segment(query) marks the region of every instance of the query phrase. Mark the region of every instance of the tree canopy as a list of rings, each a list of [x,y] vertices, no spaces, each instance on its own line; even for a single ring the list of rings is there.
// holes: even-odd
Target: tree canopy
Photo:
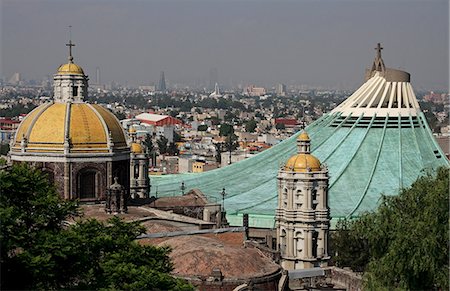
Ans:
[[[392,290],[396,289],[423,290],[435,289],[448,290],[449,286],[448,272],[449,268],[449,168],[440,168],[435,175],[429,173],[421,177],[409,188],[402,190],[398,196],[384,196],[377,211],[368,213],[357,219],[350,221],[341,221],[337,226],[337,231],[333,239],[334,247],[337,252],[335,259],[337,264],[342,267],[349,266],[356,270],[365,271],[366,288],[370,290]]]
[[[41,172],[24,165],[15,165],[11,169],[0,172],[0,223],[1,253],[1,289],[27,289],[50,290],[68,289],[93,290],[192,290],[191,286],[178,279],[172,278],[169,274],[173,267],[168,256],[170,249],[138,244],[135,240],[136,236],[144,232],[144,228],[137,223],[127,223],[116,217],[111,218],[106,224],[90,219],[69,225],[65,222],[71,217],[79,215],[79,209],[75,202],[65,201],[59,197],[53,186],[49,185],[47,177]]]
[[[220,125],[219,134],[221,136],[227,136],[234,133],[234,129],[232,125],[227,123],[224,123]]]
[[[245,123],[245,128],[246,132],[251,132],[251,133],[255,132],[255,130],[257,126],[257,122],[253,119],[249,120],[249,121]]]
[[[162,136],[156,141],[158,146],[159,152],[159,154],[163,155],[167,153],[168,149],[168,139],[164,136]]]

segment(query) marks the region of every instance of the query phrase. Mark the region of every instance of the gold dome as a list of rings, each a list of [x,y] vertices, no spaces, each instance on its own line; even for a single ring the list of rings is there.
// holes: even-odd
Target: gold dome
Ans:
[[[308,167],[311,171],[320,171],[321,169],[321,164],[319,160],[311,154],[306,154],[302,153],[293,156],[287,161],[285,165],[284,170],[288,171],[299,172],[307,172]]]
[[[96,153],[109,152],[110,148],[117,150],[126,150],[127,146],[124,132],[119,122],[115,116],[106,109],[97,104],[75,103],[47,103],[36,108],[30,113],[24,119],[17,130],[12,151],[19,153],[24,145],[26,152],[47,152],[60,153],[64,152],[65,135],[69,136],[69,151],[72,153]],[[70,106],[70,110],[66,107]]]
[[[141,145],[142,144],[136,143],[132,143],[131,148],[131,152],[135,154],[138,154],[143,153],[143,149]]]
[[[57,73],[58,75],[71,74],[84,75],[84,72],[82,68],[78,65],[74,63],[70,62],[69,63],[61,65],[58,69]]]
[[[310,141],[309,135],[305,132],[307,131],[303,131],[297,138],[298,141]]]

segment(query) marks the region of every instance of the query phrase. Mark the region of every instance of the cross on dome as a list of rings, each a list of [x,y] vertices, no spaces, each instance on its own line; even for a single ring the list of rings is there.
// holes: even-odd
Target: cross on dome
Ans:
[[[69,47],[69,56],[68,58],[70,63],[74,62],[73,61],[72,51],[72,47],[76,45],[72,43],[71,38],[71,27],[73,26],[69,26],[69,43],[65,45]]]
[[[377,50],[377,58],[381,58],[381,51],[383,48],[382,46],[381,48],[381,43],[378,43],[376,48],[374,49]]]
[[[375,71],[383,72],[386,70],[383,59],[382,59],[381,55],[381,51],[383,48],[382,46],[381,48],[381,43],[378,43],[376,48],[374,49],[377,51],[375,59],[372,66],[372,72]]]

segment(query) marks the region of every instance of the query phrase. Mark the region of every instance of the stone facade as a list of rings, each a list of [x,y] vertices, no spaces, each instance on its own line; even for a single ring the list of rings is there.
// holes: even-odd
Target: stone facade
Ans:
[[[53,91],[53,102],[41,105],[28,114],[21,123],[14,139],[11,143],[10,158],[13,163],[25,162],[47,173],[50,181],[54,183],[58,192],[66,199],[78,199],[82,201],[94,201],[105,200],[107,189],[113,184],[113,180],[116,176],[119,182],[126,190],[129,195],[130,179],[129,165],[130,161],[130,149],[126,143],[125,134],[118,121],[113,114],[98,105],[85,103],[83,98],[87,97],[88,87],[88,78],[84,73],[81,67],[74,63],[71,51],[73,44],[69,42],[69,62],[60,66],[54,77]]]
[[[288,164],[280,169],[278,176],[278,207],[276,213],[277,241],[279,250],[281,254],[281,264],[284,269],[291,270],[326,266],[330,257],[328,253],[329,210],[328,205],[328,170],[314,157],[309,154],[310,141],[306,134],[307,139],[297,141],[299,150],[299,154],[293,157],[295,163],[288,168]],[[296,160],[307,162],[301,163]]]

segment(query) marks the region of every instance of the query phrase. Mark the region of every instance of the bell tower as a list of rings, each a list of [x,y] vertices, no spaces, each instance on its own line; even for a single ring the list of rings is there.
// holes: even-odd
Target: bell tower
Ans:
[[[328,170],[317,158],[310,154],[310,139],[305,131],[297,137],[298,154],[291,157],[284,166],[280,168],[278,175],[278,207],[276,211],[276,220],[278,249],[281,253],[281,264],[284,269],[291,270],[326,266],[329,259],[328,250],[329,213],[328,200]]]

